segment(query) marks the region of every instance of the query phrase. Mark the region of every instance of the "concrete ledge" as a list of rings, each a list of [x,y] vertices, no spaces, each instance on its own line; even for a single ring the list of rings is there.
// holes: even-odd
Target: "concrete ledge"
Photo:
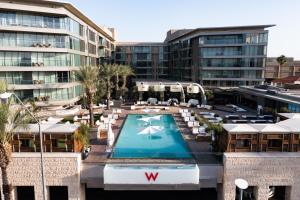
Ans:
[[[130,185],[120,184],[112,185],[106,184],[104,188],[104,190],[127,190],[125,191],[132,190],[198,190],[200,189],[200,185],[187,184],[173,185]]]
[[[45,153],[43,154],[44,158],[76,158],[81,159],[81,153],[76,153],[62,152],[58,152],[56,153]],[[21,153],[12,153],[12,157],[15,158],[40,158],[40,153],[38,152],[29,152],[23,153],[23,152]]]
[[[252,152],[236,152],[232,153],[224,153],[224,157],[227,158],[244,158],[242,157],[249,158],[300,158],[300,154],[297,152],[261,152],[256,152],[258,153]]]

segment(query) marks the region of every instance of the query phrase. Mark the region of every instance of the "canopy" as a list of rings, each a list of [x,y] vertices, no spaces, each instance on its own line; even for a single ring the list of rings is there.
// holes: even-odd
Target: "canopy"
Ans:
[[[110,148],[113,146],[115,138],[114,134],[112,130],[111,124],[109,122],[108,128],[107,139],[107,143]]]
[[[138,135],[142,135],[151,134],[149,135],[157,133],[163,130],[164,128],[160,126],[150,126],[146,128],[139,132]]]
[[[149,113],[150,112],[159,112],[160,109],[151,109],[145,108],[147,109],[143,109],[143,112]]]
[[[147,117],[141,118],[137,120],[148,122],[150,122],[152,120],[161,120],[159,119],[163,116],[161,115],[156,115],[158,116]]]

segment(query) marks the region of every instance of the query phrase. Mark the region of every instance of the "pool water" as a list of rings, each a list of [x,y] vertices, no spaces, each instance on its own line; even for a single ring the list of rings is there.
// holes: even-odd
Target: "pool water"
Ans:
[[[172,115],[151,115],[147,114],[145,115],[137,114],[139,115],[130,114],[125,121],[115,146],[112,154],[112,158],[153,158],[172,159],[176,158],[181,159],[188,158],[192,158],[188,148],[180,132]],[[152,117],[156,118],[149,121],[140,119],[147,118]]]

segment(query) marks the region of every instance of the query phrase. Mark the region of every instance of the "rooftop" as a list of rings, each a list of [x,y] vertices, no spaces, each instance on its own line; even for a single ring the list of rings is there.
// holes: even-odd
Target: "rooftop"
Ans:
[[[96,24],[89,18],[79,10],[71,4],[69,3],[56,0],[14,0],[14,2],[18,2],[22,3],[26,2],[27,3],[32,3],[36,4],[45,5],[50,6],[48,5],[61,6],[65,8],[65,9],[69,11],[77,17],[86,23],[100,33],[111,40],[111,41],[115,41],[114,34],[107,28]],[[11,2],[9,1],[5,1],[4,2]],[[0,1],[3,2],[2,0]]]
[[[198,32],[202,32],[221,31],[226,31],[245,30],[263,30],[263,29],[272,27],[277,26],[274,24],[271,24],[267,25],[257,25],[239,26],[235,26],[217,27],[202,27],[194,29],[189,29],[175,30],[173,33],[171,32],[170,31],[165,41],[169,41],[168,42],[178,39],[179,39],[185,36],[188,36],[194,34]]]
[[[224,124],[223,127],[228,133],[233,133],[233,134],[237,133],[241,134],[258,133],[282,133],[280,134],[289,133],[300,133],[300,118],[296,119],[289,119],[273,124]]]
[[[269,86],[263,85],[259,85],[261,86],[239,86],[241,87],[235,89],[236,91],[253,95],[261,96],[263,97],[272,99],[277,100],[282,102],[291,103],[298,105],[300,105],[300,89],[286,89],[278,87]]]

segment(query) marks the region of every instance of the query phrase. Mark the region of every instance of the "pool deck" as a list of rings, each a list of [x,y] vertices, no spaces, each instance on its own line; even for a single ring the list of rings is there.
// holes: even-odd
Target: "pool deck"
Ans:
[[[152,163],[159,164],[195,164],[195,163],[203,165],[207,164],[212,165],[210,164],[222,165],[222,156],[217,155],[211,151],[211,146],[210,142],[202,142],[196,141],[195,135],[191,134],[191,128],[188,128],[186,124],[183,120],[178,113],[179,107],[171,107],[170,105],[169,110],[160,110],[157,114],[172,114],[175,119],[176,123],[180,129],[181,133],[191,152],[194,158],[195,159],[123,159],[109,158],[110,153],[106,152],[106,139],[96,139],[96,132],[93,132],[91,137],[92,137],[91,143],[92,149],[87,159],[84,160],[83,163],[90,164],[94,164],[119,163],[146,164]],[[120,130],[124,120],[128,114],[145,114],[145,112],[141,110],[130,110],[130,106],[122,106],[122,113],[120,117],[112,127],[116,139],[118,137]],[[218,111],[213,110],[208,112],[213,112],[217,114],[222,117],[229,113],[228,112]],[[207,111],[207,110],[195,108],[187,108],[196,112]],[[112,112],[111,110],[105,110],[104,113],[108,114]],[[155,106],[145,106],[148,108],[152,108]]]

